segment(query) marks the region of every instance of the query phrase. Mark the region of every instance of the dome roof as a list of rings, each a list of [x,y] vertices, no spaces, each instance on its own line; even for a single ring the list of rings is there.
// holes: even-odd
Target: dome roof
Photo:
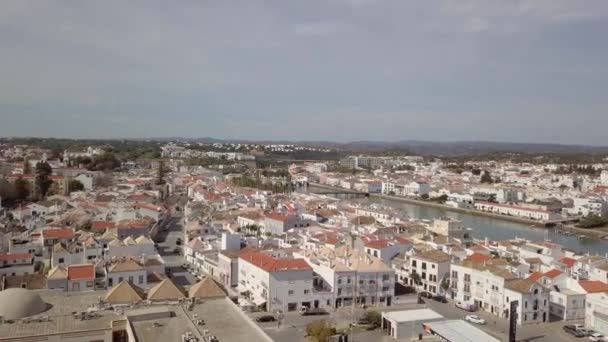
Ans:
[[[46,311],[49,307],[40,297],[37,293],[26,289],[18,288],[11,288],[0,292],[0,316],[6,319],[18,319],[38,314]]]

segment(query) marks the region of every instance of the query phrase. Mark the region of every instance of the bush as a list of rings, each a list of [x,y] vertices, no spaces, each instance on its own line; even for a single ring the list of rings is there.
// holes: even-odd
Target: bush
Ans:
[[[371,324],[376,327],[382,326],[381,325],[381,315],[379,312],[375,311],[371,310],[373,311],[368,311],[366,314],[366,320]]]
[[[604,218],[594,214],[590,214],[580,220],[577,226],[581,228],[590,228],[599,227],[604,225],[608,223],[608,220]]]
[[[316,321],[312,322],[306,326],[306,332],[309,338],[314,341],[321,342],[325,342],[329,341],[330,337],[336,334],[337,332],[335,328],[331,326],[328,322],[324,320],[319,320],[321,321]]]

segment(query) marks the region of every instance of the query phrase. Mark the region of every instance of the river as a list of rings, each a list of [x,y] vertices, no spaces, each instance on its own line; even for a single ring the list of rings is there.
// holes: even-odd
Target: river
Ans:
[[[566,248],[580,253],[603,254],[608,253],[608,241],[588,238],[579,238],[575,236],[569,236],[557,233],[556,230],[548,228],[541,228],[529,225],[494,218],[449,211],[445,209],[413,204],[390,200],[370,197],[370,198],[358,200],[369,204],[376,203],[394,208],[402,211],[409,217],[416,219],[423,219],[432,220],[436,218],[447,216],[462,221],[464,226],[472,228],[472,236],[479,239],[501,240],[512,239],[516,237],[524,238],[535,241],[547,239],[556,243],[560,244]],[[348,198],[353,197],[350,195],[338,195],[339,198]]]

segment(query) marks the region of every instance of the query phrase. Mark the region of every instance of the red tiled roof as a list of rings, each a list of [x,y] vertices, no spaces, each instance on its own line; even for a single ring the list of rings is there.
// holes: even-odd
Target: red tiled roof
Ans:
[[[464,261],[472,262],[473,263],[478,264],[482,264],[492,259],[492,257],[484,254],[478,253],[473,253],[473,254],[464,259]]]
[[[277,213],[266,214],[266,218],[269,219],[285,222],[289,220],[291,217],[286,215],[282,215]]]
[[[86,280],[95,278],[95,268],[93,264],[84,264],[82,265],[70,265],[68,268],[68,280]]]
[[[32,258],[32,254],[28,253],[7,253],[5,254],[0,254],[0,261],[8,261],[17,260],[30,259]]]
[[[411,244],[413,243],[408,239],[403,237],[397,236],[396,238],[395,236],[395,241],[402,245],[406,245]]]
[[[312,269],[308,263],[303,259],[276,259],[269,255],[259,252],[254,252],[248,253],[239,256],[239,258],[250,263],[255,266],[264,270],[267,272],[296,271],[312,271]]]
[[[592,293],[607,292],[608,290],[608,284],[605,283],[600,281],[592,281],[586,280],[588,281],[579,281],[579,285],[588,293]]]
[[[74,232],[72,229],[68,228],[65,228],[61,229],[49,229],[43,230],[42,234],[44,239],[73,239],[74,237]]]
[[[565,257],[563,257],[558,261],[570,268],[574,267],[574,266],[576,263],[576,259]]]
[[[92,223],[92,229],[96,231],[99,231],[108,229],[112,229],[116,227],[116,226],[115,222],[100,221],[96,221]]]
[[[543,274],[539,272],[535,272],[531,274],[527,279],[529,279],[535,282],[537,282],[543,275]]]
[[[555,269],[554,269],[545,273],[543,276],[553,279],[557,277],[563,273],[562,271]]]
[[[369,241],[364,243],[365,246],[369,248],[378,249],[380,249],[388,247],[390,245],[388,240],[372,240],[374,241]]]

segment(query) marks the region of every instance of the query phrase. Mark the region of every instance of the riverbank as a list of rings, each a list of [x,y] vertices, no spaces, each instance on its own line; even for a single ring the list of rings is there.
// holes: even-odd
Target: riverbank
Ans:
[[[472,215],[492,218],[500,220],[525,224],[540,227],[547,228],[547,223],[539,221],[523,218],[503,215],[471,209],[457,208],[443,204],[415,199],[403,197],[387,195],[379,193],[370,193],[369,196],[371,197],[417,205],[432,207],[456,213],[464,213]],[[352,190],[315,183],[309,183],[311,187],[324,188],[324,189],[333,190],[337,192],[342,192],[346,194],[367,194]]]

